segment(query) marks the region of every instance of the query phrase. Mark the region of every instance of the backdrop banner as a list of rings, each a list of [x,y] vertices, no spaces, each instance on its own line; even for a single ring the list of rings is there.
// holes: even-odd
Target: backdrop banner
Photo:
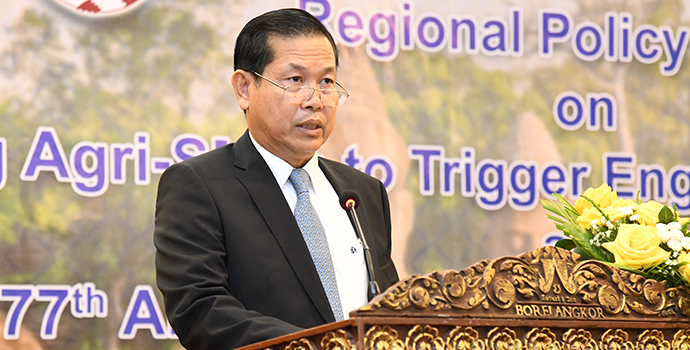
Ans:
[[[393,255],[402,277],[441,269],[463,269],[480,260],[518,254],[556,241],[560,236],[539,202],[557,192],[572,200],[589,188],[608,182],[622,198],[652,200],[676,206],[680,215],[690,215],[690,71],[686,56],[690,33],[690,0],[602,1],[485,0],[1,0],[0,5],[0,321],[4,325],[0,349],[177,349],[181,348],[162,311],[162,298],[155,285],[153,230],[156,187],[160,174],[170,165],[237,140],[247,127],[231,87],[234,41],[243,24],[258,14],[281,7],[298,7],[310,11],[328,27],[339,45],[341,60],[338,79],[353,95],[339,110],[334,133],[318,154],[340,161],[382,180],[389,190],[393,220]]]

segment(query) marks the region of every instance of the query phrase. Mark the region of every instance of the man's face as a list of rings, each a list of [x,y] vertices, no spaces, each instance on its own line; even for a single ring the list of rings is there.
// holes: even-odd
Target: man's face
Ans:
[[[324,106],[317,92],[307,101],[292,100],[284,96],[284,90],[265,81],[261,81],[259,86],[252,82],[249,86],[249,99],[246,111],[248,127],[256,141],[269,151],[295,167],[300,167],[306,163],[328,138],[333,129],[337,107]],[[319,83],[325,80],[336,81],[335,55],[328,39],[322,36],[284,38],[278,37],[268,40],[274,52],[274,60],[266,66],[262,75],[283,86],[301,84],[319,89]]]

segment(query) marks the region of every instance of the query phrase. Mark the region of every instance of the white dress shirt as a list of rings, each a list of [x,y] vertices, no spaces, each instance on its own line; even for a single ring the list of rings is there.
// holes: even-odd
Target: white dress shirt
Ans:
[[[347,214],[339,204],[339,199],[338,195],[318,165],[318,151],[303,167],[307,172],[311,179],[309,194],[311,202],[315,209],[325,231],[333,263],[341,304],[345,319],[349,318],[349,312],[367,304],[367,287],[368,281],[362,245],[357,237]],[[274,155],[257,143],[250,132],[250,139],[269,167],[282,190],[284,196],[293,214],[296,206],[297,195],[289,179],[293,167],[282,159]]]

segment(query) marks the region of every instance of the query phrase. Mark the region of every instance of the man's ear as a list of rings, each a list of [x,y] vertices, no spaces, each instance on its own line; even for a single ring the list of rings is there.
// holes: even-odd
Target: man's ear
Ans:
[[[231,78],[232,85],[239,105],[241,109],[245,111],[249,108],[250,84],[253,84],[254,80],[253,74],[249,72],[242,70],[236,70],[233,74]]]

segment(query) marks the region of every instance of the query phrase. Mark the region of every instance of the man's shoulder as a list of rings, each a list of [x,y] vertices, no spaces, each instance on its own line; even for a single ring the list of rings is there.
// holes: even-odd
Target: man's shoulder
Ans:
[[[183,168],[187,168],[199,174],[209,172],[228,171],[233,168],[235,155],[233,150],[234,144],[229,144],[198,155],[182,161],[173,165],[165,171],[175,168],[179,169]]]
[[[355,168],[343,163],[326,158],[320,156],[319,161],[322,165],[327,167],[334,171],[335,171],[353,176],[357,176],[370,177],[370,176]]]
[[[318,157],[322,168],[326,172],[338,176],[342,179],[347,179],[348,182],[354,185],[358,184],[363,185],[365,184],[370,185],[379,186],[380,180],[344,163],[328,159],[323,157]]]
[[[221,160],[230,160],[234,159],[234,153],[233,149],[235,144],[231,143],[220,147],[206,152],[193,157],[183,161],[182,163],[186,163],[191,166],[198,165],[215,164]]]

